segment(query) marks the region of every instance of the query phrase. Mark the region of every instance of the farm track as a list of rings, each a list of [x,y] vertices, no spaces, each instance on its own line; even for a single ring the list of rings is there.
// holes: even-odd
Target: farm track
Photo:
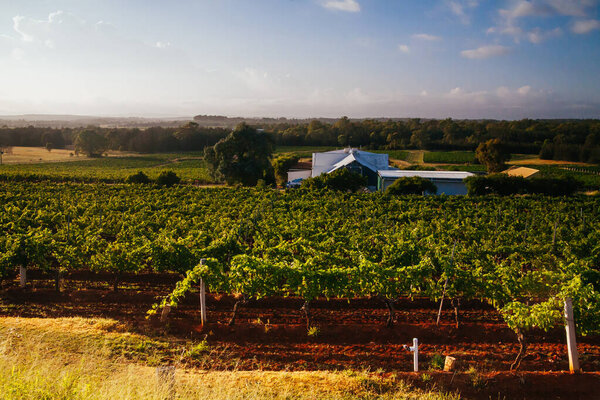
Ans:
[[[312,324],[319,327],[319,335],[312,337],[307,335],[304,316],[300,309],[303,300],[296,298],[268,298],[252,301],[240,308],[235,326],[227,326],[235,300],[232,296],[208,295],[207,302],[209,325],[200,326],[197,293],[192,293],[170,316],[168,332],[181,340],[206,337],[218,356],[201,367],[213,369],[316,370],[340,370],[351,368],[410,372],[412,356],[401,347],[417,336],[422,344],[420,350],[424,366],[434,353],[457,356],[463,371],[472,365],[481,371],[507,371],[518,350],[515,335],[502,321],[498,313],[486,305],[474,302],[463,305],[460,314],[461,326],[457,329],[454,324],[454,315],[449,305],[443,312],[441,326],[434,325],[438,305],[425,299],[401,299],[396,306],[396,325],[391,329],[384,326],[387,313],[382,302],[376,299],[322,300],[311,302],[310,308]],[[28,317],[105,317],[125,322],[141,333],[164,333],[165,326],[154,319],[145,319],[146,313],[158,296],[165,295],[172,289],[176,276],[124,278],[123,289],[115,293],[108,290],[109,284],[100,277],[94,281],[86,274],[75,276],[65,281],[61,293],[54,292],[51,280],[33,280],[35,288],[20,290],[14,280],[1,292],[0,315]],[[549,332],[533,332],[528,336],[529,352],[522,365],[522,371],[563,371],[568,369],[564,331],[557,329]],[[585,371],[600,371],[600,337],[579,338],[582,367]]]

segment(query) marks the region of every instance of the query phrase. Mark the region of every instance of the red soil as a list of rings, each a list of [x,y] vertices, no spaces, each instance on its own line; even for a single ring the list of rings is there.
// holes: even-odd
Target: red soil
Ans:
[[[490,398],[525,399],[600,399],[600,337],[580,337],[577,342],[584,374],[571,375],[564,373],[568,366],[564,329],[547,332],[535,331],[528,334],[529,349],[518,374],[507,372],[518,351],[516,336],[503,322],[501,317],[489,306],[475,302],[462,305],[460,313],[461,327],[455,328],[453,313],[449,306],[444,310],[440,326],[434,325],[438,305],[424,299],[411,300],[403,299],[396,304],[396,320],[393,329],[384,326],[387,313],[384,303],[376,299],[320,300],[310,303],[311,324],[319,327],[319,335],[312,337],[307,334],[301,298],[269,298],[250,302],[239,309],[236,324],[231,327],[227,325],[235,299],[229,296],[211,295],[207,296],[208,325],[201,327],[197,294],[193,294],[169,316],[168,333],[182,338],[205,337],[218,356],[208,367],[218,369],[319,370],[336,370],[358,368],[394,373],[418,386],[425,387],[434,382],[437,387],[452,391],[458,390],[468,399]],[[146,312],[157,299],[171,290],[178,277],[149,275],[123,277],[122,289],[115,293],[109,290],[111,277],[82,273],[67,276],[61,293],[54,292],[51,280],[35,280],[32,287],[21,291],[13,280],[1,291],[0,314],[28,317],[56,317],[65,316],[108,317],[126,322],[143,332],[163,332],[166,327],[155,318],[146,320]],[[428,384],[412,371],[412,354],[403,349],[403,344],[411,344],[413,336],[420,340],[421,370],[427,370],[429,360],[434,354],[451,355],[458,359],[458,373],[426,372],[434,377]],[[466,373],[470,367],[476,368],[477,373]]]

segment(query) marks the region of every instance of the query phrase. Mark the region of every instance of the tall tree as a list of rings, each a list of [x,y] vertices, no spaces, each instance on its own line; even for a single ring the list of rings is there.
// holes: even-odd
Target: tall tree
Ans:
[[[222,178],[229,184],[239,183],[249,186],[255,185],[260,178],[270,183],[274,180],[271,160],[274,147],[274,142],[270,135],[262,131],[258,131],[245,123],[241,123],[225,138],[220,140],[215,146],[206,148],[205,153],[205,159],[212,168],[216,177]]]
[[[504,147],[499,139],[491,139],[485,142],[480,143],[476,150],[476,159],[482,164],[486,166],[488,172],[493,173],[502,171],[505,167],[505,162],[508,158],[508,154],[505,152]]]
[[[108,148],[108,141],[105,136],[91,129],[86,129],[79,132],[76,137],[74,142],[76,151],[78,152],[82,152],[90,157],[100,157]]]

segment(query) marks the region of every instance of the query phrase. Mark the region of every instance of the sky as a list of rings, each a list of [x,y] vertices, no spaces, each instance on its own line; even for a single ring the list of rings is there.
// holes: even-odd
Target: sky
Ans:
[[[29,114],[62,114],[165,117],[203,114],[254,117],[389,117],[522,119],[527,118],[600,118],[600,0],[175,0],[1,0],[0,5],[0,115]]]

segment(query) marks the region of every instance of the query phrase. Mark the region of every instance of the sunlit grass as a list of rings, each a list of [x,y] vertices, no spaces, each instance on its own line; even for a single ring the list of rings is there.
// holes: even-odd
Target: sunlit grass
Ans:
[[[392,376],[386,376],[360,371],[323,372],[223,371],[210,371],[185,368],[177,362],[174,380],[159,378],[154,367],[143,361],[144,356],[133,361],[123,353],[114,350],[117,343],[126,343],[125,347],[136,348],[141,342],[159,346],[167,342],[129,332],[126,326],[116,321],[104,319],[63,318],[51,319],[0,318],[0,399],[79,399],[83,400],[126,399],[243,399],[306,400],[313,399],[336,400],[370,399],[374,400],[411,399],[437,400],[458,398],[457,396],[417,390]],[[148,351],[139,346],[138,352]]]

